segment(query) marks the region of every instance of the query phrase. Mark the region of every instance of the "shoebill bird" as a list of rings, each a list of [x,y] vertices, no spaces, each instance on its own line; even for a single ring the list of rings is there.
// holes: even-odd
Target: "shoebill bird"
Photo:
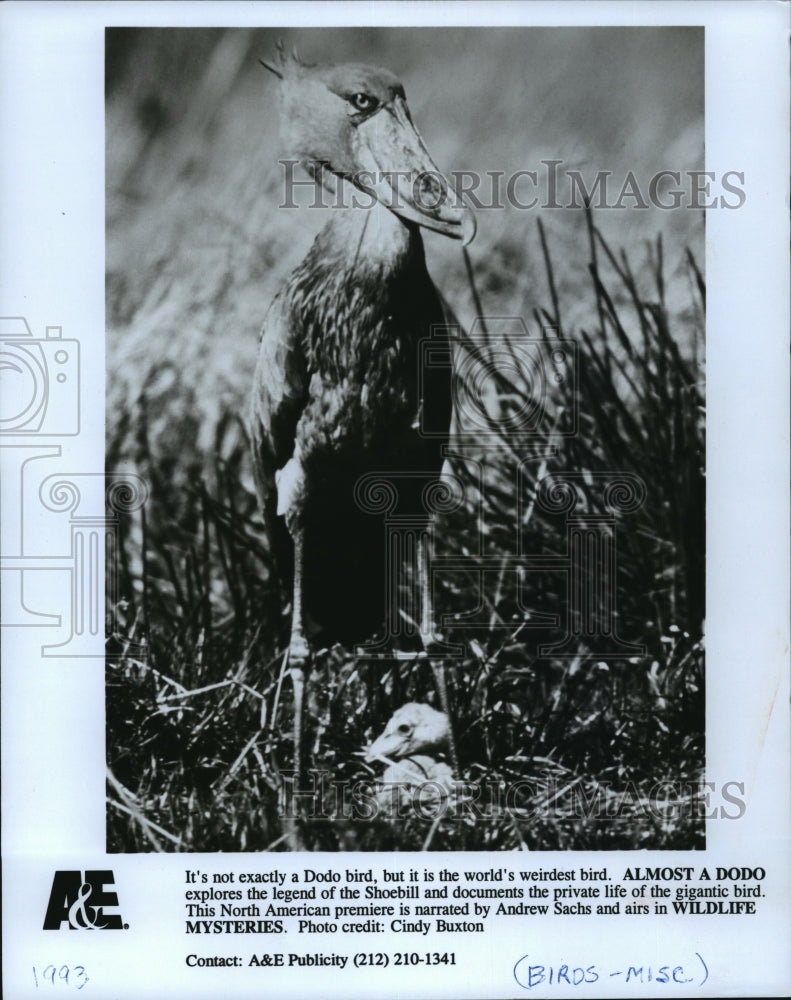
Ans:
[[[447,793],[455,792],[458,768],[451,726],[448,715],[422,703],[409,703],[400,707],[388,722],[383,732],[365,751],[365,760],[369,762],[381,761],[388,764],[378,781],[381,787],[380,803],[386,810],[393,811],[394,806],[411,802],[413,791],[430,783]],[[452,767],[436,758],[436,754],[447,750],[451,754]],[[423,791],[423,804],[430,803]]]
[[[450,750],[456,769],[455,750],[449,718],[445,712],[438,711],[425,703],[407,703],[396,710],[380,736],[366,749],[365,758],[369,762],[378,759],[403,759],[422,753]]]
[[[446,310],[426,268],[421,227],[468,244],[475,232],[474,218],[441,176],[412,121],[401,82],[388,71],[361,65],[308,65],[279,48],[275,60],[262,64],[279,79],[282,139],[287,149],[328,192],[329,220],[272,302],[263,325],[252,398],[251,429],[256,476],[278,584],[292,598],[288,658],[295,698],[295,769],[300,770],[303,689],[313,641],[359,644],[370,638],[383,621],[387,581],[382,520],[360,510],[354,502],[354,484],[366,473],[400,471],[440,476],[443,442],[419,434],[421,406],[433,425],[451,427],[451,377],[433,380],[431,398],[418,398],[418,345],[435,324],[448,323]],[[433,663],[444,708],[448,704],[441,668]],[[412,506],[419,510],[421,484],[417,476]]]

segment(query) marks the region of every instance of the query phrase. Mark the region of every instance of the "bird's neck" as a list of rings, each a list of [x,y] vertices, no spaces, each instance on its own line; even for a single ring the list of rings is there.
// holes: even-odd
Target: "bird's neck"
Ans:
[[[423,243],[418,228],[404,222],[394,213],[378,202],[370,207],[355,207],[347,200],[348,207],[332,210],[330,219],[317,239],[317,249],[335,260],[336,264],[346,271],[353,271],[360,275],[367,271],[374,275],[395,271],[409,264],[424,265]]]

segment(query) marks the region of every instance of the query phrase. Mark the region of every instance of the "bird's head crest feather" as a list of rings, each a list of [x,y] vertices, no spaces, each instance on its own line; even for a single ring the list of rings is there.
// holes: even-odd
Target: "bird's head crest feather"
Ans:
[[[286,53],[283,41],[278,39],[275,48],[275,53],[272,61],[268,62],[263,59],[259,58],[259,63],[265,68],[282,80],[290,71],[296,67],[303,68],[310,68],[310,64],[305,63],[300,59],[295,46],[292,50],[290,54]]]

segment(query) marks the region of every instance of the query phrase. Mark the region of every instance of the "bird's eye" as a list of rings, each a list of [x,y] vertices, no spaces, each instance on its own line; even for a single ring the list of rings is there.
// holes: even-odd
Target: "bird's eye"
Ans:
[[[408,733],[410,731],[410,727],[407,723],[403,723],[398,726],[398,732],[404,734]]]
[[[373,110],[376,106],[377,102],[375,98],[365,93],[362,92],[351,95],[349,101],[356,110],[362,112],[367,112]]]

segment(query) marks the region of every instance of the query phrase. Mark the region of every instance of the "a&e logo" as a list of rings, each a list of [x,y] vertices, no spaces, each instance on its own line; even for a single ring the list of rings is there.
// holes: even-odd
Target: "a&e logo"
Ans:
[[[95,870],[91,871],[55,871],[49,902],[43,926],[43,930],[60,930],[64,921],[70,929],[127,929],[118,910],[118,898],[114,888],[114,876],[112,870]],[[117,912],[107,912],[111,908]]]

